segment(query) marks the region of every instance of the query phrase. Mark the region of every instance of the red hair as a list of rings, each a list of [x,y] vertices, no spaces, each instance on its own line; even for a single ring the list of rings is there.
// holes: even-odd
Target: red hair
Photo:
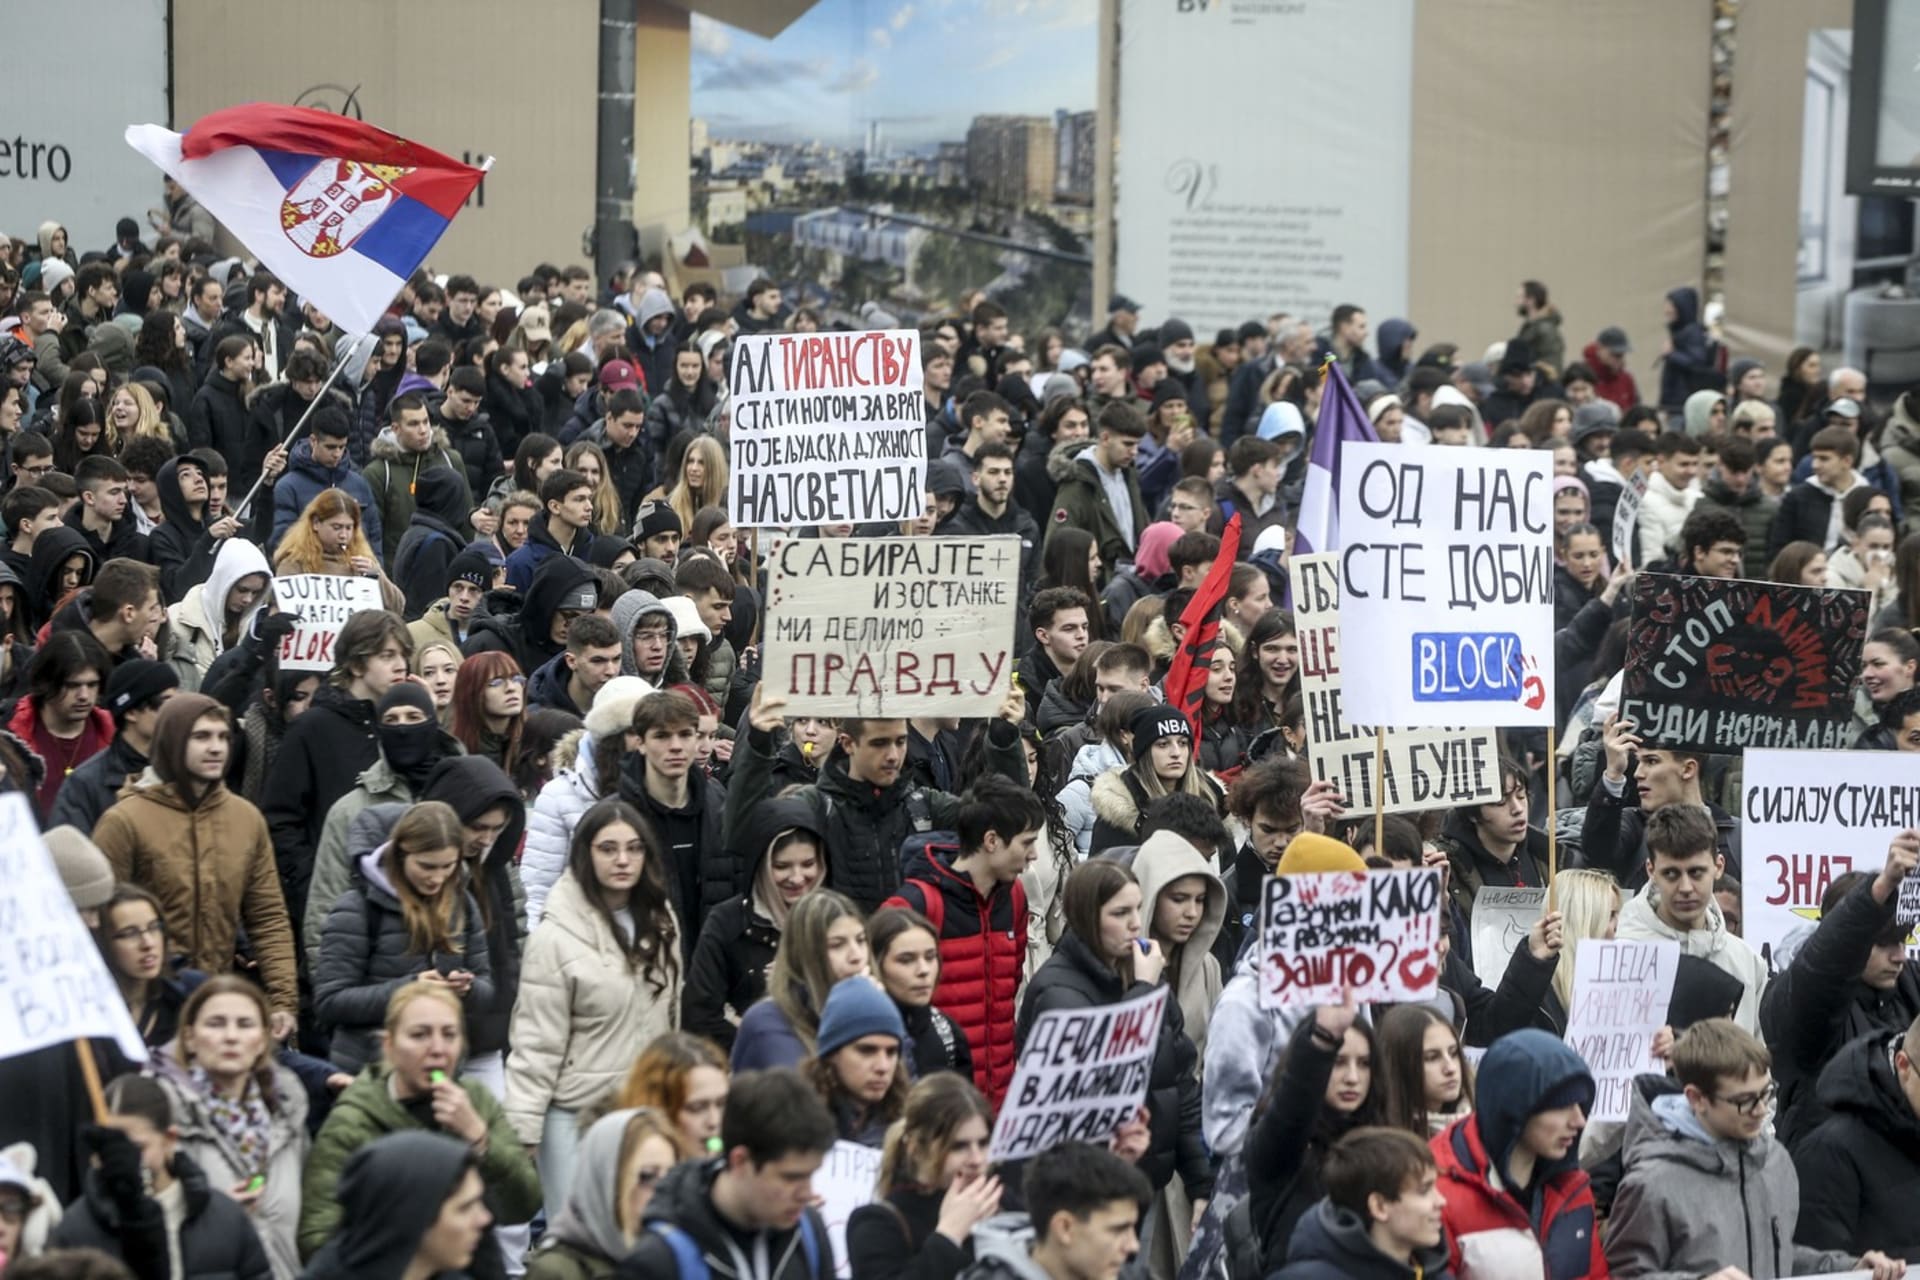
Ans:
[[[694,703],[696,711],[702,715],[713,715],[718,719],[721,714],[718,704],[706,689],[690,683],[681,683],[669,687],[666,691],[682,695]]]
[[[488,683],[493,680],[523,675],[517,663],[509,654],[490,650],[467,657],[460,665],[456,673],[451,705],[452,713],[451,732],[469,754],[482,754],[480,738],[486,727],[484,699]],[[511,776],[517,762],[526,712],[526,701],[523,693],[522,711],[510,721],[500,763],[503,770]]]

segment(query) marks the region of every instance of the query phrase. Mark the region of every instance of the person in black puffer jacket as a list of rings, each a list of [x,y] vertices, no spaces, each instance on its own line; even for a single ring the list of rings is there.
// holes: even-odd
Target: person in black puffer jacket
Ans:
[[[960,799],[951,793],[913,787],[903,776],[907,728],[905,720],[841,720],[839,741],[819,770],[817,782],[799,791],[814,807],[826,834],[829,865],[828,886],[844,893],[869,914],[892,894],[900,882],[898,852],[903,841],[916,829],[952,829]],[[744,741],[737,741],[731,761],[727,816],[730,829],[736,829],[748,810],[772,793],[769,774],[773,760],[772,734],[784,724],[777,708],[763,708],[757,685]],[[1028,784],[1025,756],[1017,728],[1024,711],[1024,699],[1016,688],[985,729],[989,767],[1024,787]]]
[[[287,912],[297,929],[305,914],[307,889],[324,820],[332,804],[356,786],[360,774],[380,756],[376,704],[393,683],[405,677],[411,644],[402,619],[384,610],[365,610],[350,617],[335,640],[335,666],[313,696],[309,708],[291,722],[279,744],[265,790],[263,810],[278,858]]]
[[[244,1208],[221,1189],[212,1188],[202,1168],[179,1150],[172,1105],[162,1087],[148,1076],[124,1075],[109,1082],[104,1091],[114,1127],[88,1127],[82,1134],[96,1156],[96,1165],[87,1171],[82,1198],[69,1206],[47,1242],[51,1250],[95,1248],[127,1266],[139,1280],[271,1280],[272,1270],[267,1253]],[[168,1201],[179,1205],[178,1234],[169,1224]]]
[[[1359,1063],[1373,1056],[1374,1038],[1370,1026],[1357,1020],[1357,1007],[1350,1002],[1343,1006],[1323,1006],[1298,1026],[1275,1074],[1263,1112],[1250,1130],[1245,1152],[1252,1222],[1262,1242],[1262,1273],[1270,1273],[1285,1265],[1295,1226],[1325,1194],[1320,1165],[1331,1145],[1353,1127],[1378,1122],[1372,1077]]]
[[[466,839],[453,809],[434,801],[412,806],[394,826],[386,844],[358,853],[353,884],[334,904],[325,922],[319,961],[312,971],[316,1015],[332,1031],[330,1059],[340,1070],[355,1074],[374,1057],[391,995],[410,982],[434,971],[461,992],[468,1012],[491,1005],[493,995],[483,922],[477,901],[467,891],[459,860]],[[410,916],[432,921],[430,928],[419,928]]]
[[[1820,1249],[1843,1250],[1858,1256],[1871,1248],[1902,1257],[1920,1256],[1920,1226],[1914,1219],[1914,1188],[1920,1181],[1920,1119],[1913,1101],[1915,1075],[1920,1072],[1920,1022],[1901,1033],[1866,1035],[1844,1047],[1819,1075],[1818,1095],[1831,1114],[1791,1149],[1802,1189],[1796,1243]]]
[[[825,879],[824,831],[812,807],[797,797],[783,797],[755,806],[728,839],[728,859],[733,865],[752,866],[750,890],[712,909],[700,932],[688,971],[683,996],[682,1027],[731,1051],[738,1018],[766,994],[766,976],[772,964],[788,908]]]
[[[1026,985],[1016,1023],[1016,1054],[1024,1045],[1038,1015],[1052,1010],[1098,1008],[1151,994],[1164,975],[1165,956],[1157,943],[1130,937],[1121,942],[1122,954],[1114,958],[1101,953],[1102,914],[1114,897],[1128,891],[1139,901],[1139,884],[1130,871],[1114,862],[1096,859],[1075,868],[1063,889],[1067,926],[1054,951]],[[1201,1095],[1197,1076],[1198,1052],[1186,1034],[1178,1001],[1167,999],[1148,1084],[1149,1146],[1136,1165],[1157,1192],[1179,1174],[1189,1197],[1196,1202],[1210,1198],[1215,1178],[1201,1132]]]
[[[477,499],[484,498],[492,485],[505,471],[505,457],[497,433],[484,407],[487,385],[484,377],[477,368],[454,368],[449,377],[446,395],[436,416],[464,467],[470,493]]]

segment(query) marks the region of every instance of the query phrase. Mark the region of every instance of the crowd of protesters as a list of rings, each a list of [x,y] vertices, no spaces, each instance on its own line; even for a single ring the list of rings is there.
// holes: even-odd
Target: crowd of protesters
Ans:
[[[1667,294],[1662,350],[1637,354],[1614,316],[1575,334],[1540,281],[1518,287],[1516,332],[1427,343],[1410,320],[1276,314],[1207,336],[1116,295],[1092,338],[1010,333],[1006,309],[982,293],[923,321],[927,514],[899,525],[804,528],[800,537],[1014,535],[1022,539],[1018,679],[993,718],[817,718],[758,685],[764,546],[728,520],[729,352],[739,335],[835,327],[765,278],[734,299],[647,272],[539,265],[511,287],[422,271],[394,302],[362,367],[336,326],[265,271],[215,254],[206,215],[173,184],[150,244],[130,219],[106,250],[80,253],[57,223],[0,244],[0,786],[22,793],[150,1053],[144,1064],[97,1043],[106,1115],[96,1116],[72,1045],[0,1060],[0,1271],[14,1278],[493,1277],[790,1280],[1215,1278],[1783,1276],[1864,1268],[1887,1280],[1920,1256],[1920,978],[1894,914],[1920,832],[1896,839],[1881,870],[1838,877],[1788,960],[1742,941],[1736,759],[1646,747],[1618,713],[1629,582],[1642,569],[1870,590],[1875,612],[1858,693],[1859,747],[1920,752],[1920,402],[1798,350],[1778,376],[1720,345],[1691,286]],[[1354,821],[1364,802],[1311,779],[1287,561],[1330,362],[1351,384],[1382,441],[1553,453],[1559,758],[1517,735],[1504,743],[1497,802]],[[1426,866],[1445,876],[1445,969],[1429,1003],[1265,1011],[1256,988],[1254,926],[1266,877]],[[1107,1140],[995,1166],[988,1139],[1038,1016],[1113,1005],[1166,987],[1143,1106]],[[1588,1125],[1596,1083],[1565,1041],[1577,947],[1611,937],[1677,940],[1684,961],[1627,1123]],[[325,672],[280,666],[296,618],[274,592],[292,574],[366,579],[382,601],[341,626]],[[1489,989],[1470,963],[1475,891],[1547,884],[1546,822],[1562,830],[1554,897]],[[1232,517],[1242,529],[1198,717],[1168,705],[1164,679]],[[812,1181],[837,1141],[882,1149],[875,1199],[830,1235]],[[1610,563],[1615,508],[1637,473],[1646,480],[1628,563]]]

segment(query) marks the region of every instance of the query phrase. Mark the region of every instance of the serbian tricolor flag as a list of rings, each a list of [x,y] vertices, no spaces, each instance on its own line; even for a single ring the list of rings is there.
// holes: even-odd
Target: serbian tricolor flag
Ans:
[[[315,305],[351,335],[369,333],[404,283],[429,253],[486,172],[367,124],[312,108],[251,103],[210,113],[181,135],[155,125],[129,126],[125,139],[186,189],[288,288]]]
[[[1203,734],[1202,712],[1210,665],[1218,642],[1221,613],[1235,564],[1241,535],[1241,516],[1236,512],[1223,529],[1220,552],[1179,618],[1184,633],[1162,684],[1165,703],[1183,710],[1192,728],[1196,745]]]

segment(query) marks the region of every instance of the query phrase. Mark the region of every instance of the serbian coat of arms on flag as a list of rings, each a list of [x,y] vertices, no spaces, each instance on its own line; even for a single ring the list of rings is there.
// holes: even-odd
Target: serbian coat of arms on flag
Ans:
[[[210,113],[180,135],[155,125],[134,125],[126,131],[127,141],[185,188],[270,271],[352,334],[369,333],[403,284],[422,262],[487,172],[359,121],[308,108],[254,103]]]

